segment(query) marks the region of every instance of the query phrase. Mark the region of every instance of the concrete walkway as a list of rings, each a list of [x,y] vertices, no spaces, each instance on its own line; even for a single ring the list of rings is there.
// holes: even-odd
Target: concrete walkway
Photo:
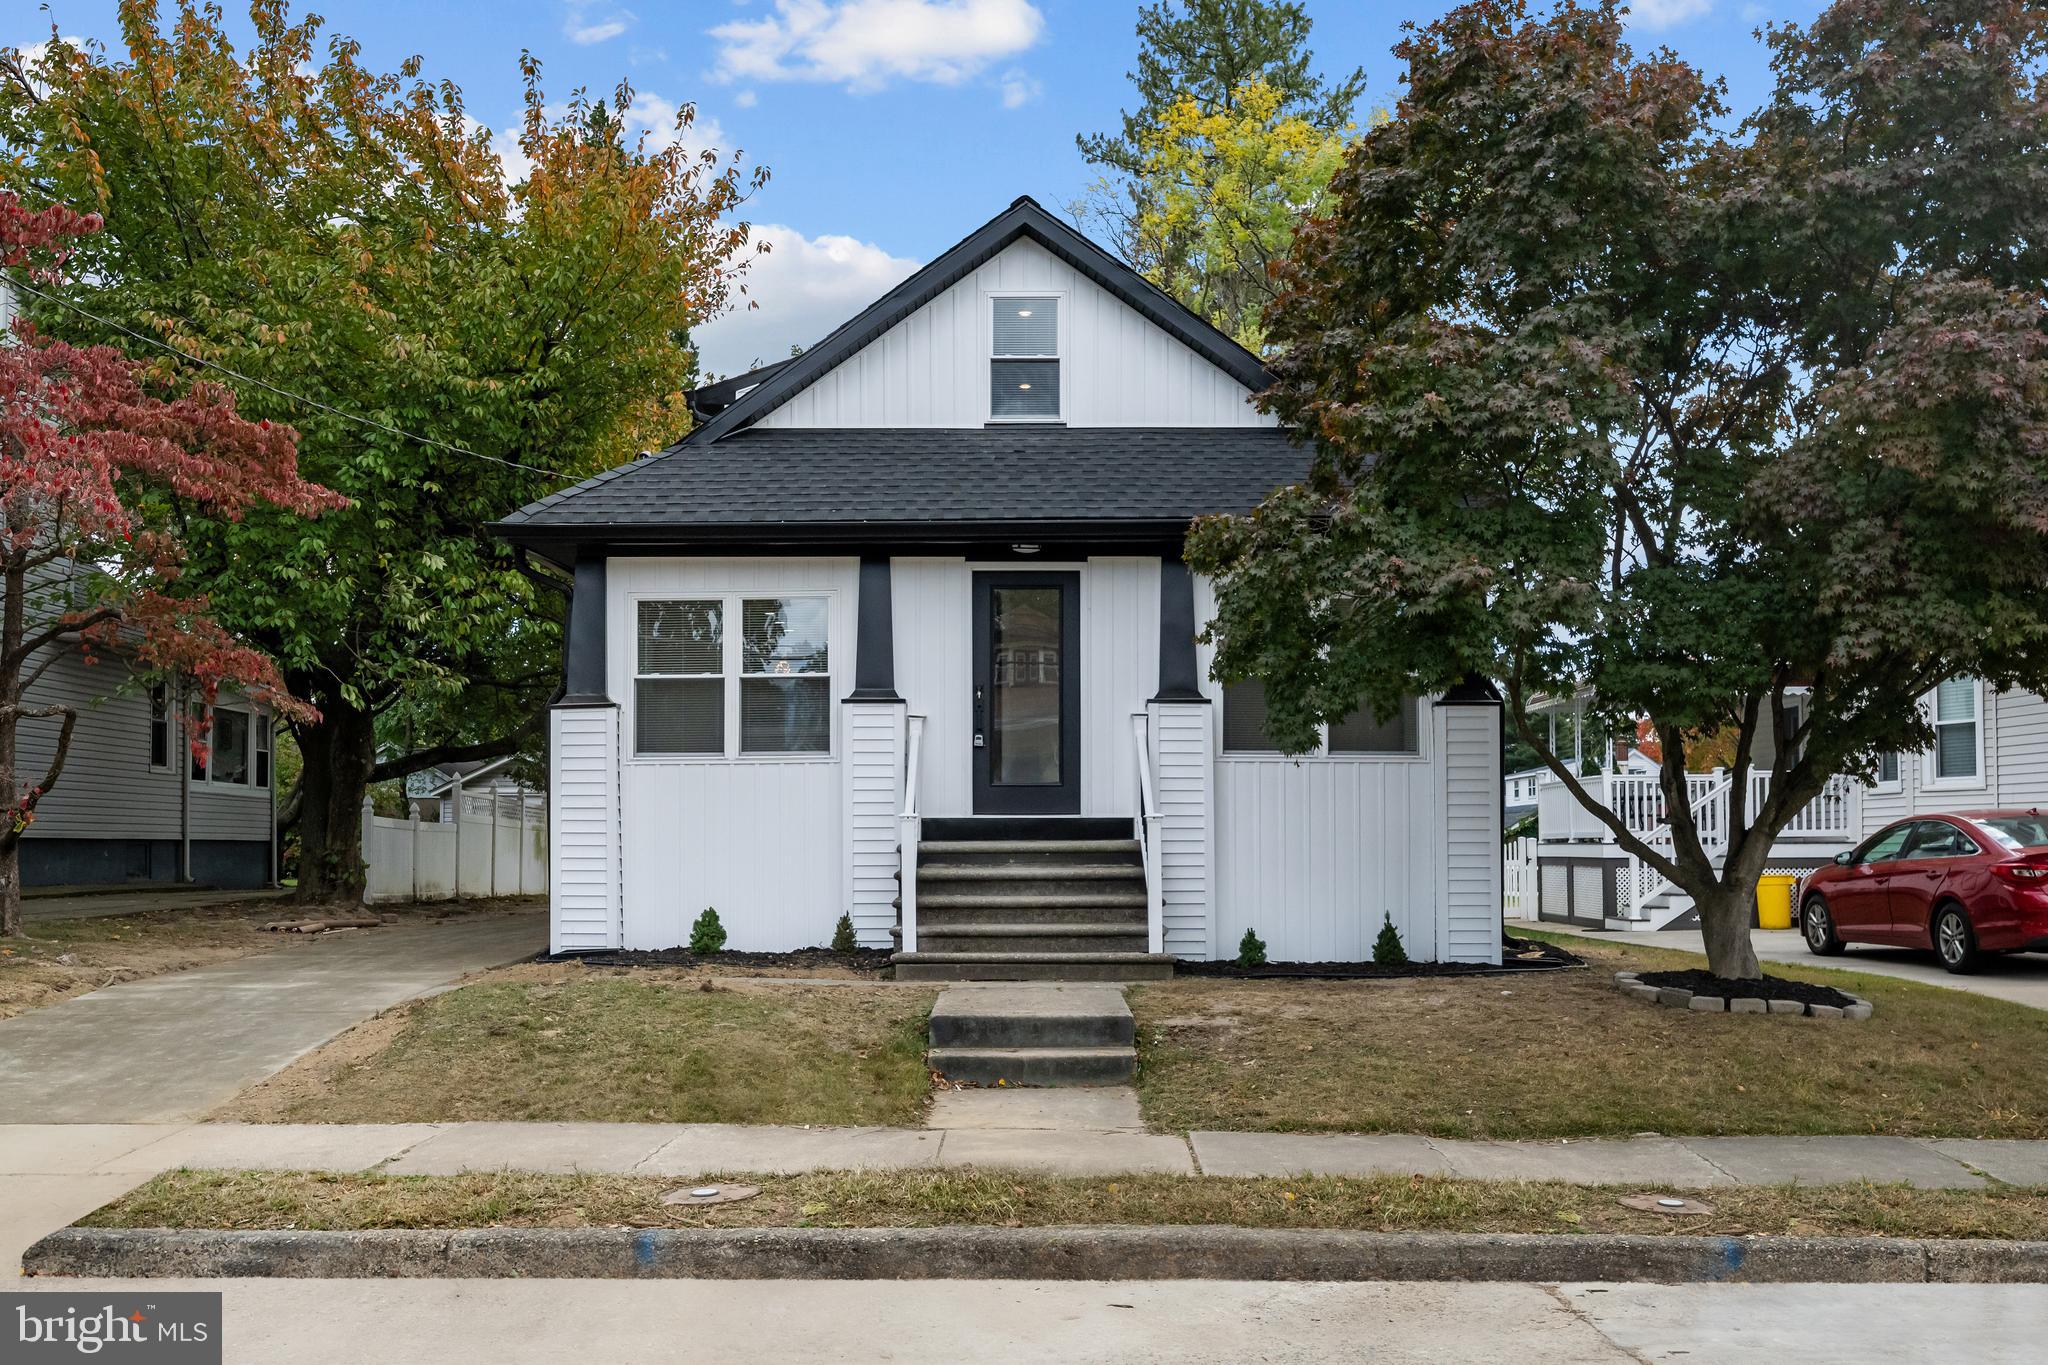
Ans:
[[[0,1114],[13,1121],[64,1124],[194,1120],[365,1018],[478,970],[519,960],[545,947],[546,915],[537,911],[398,926],[314,941],[294,951],[264,954],[114,986],[0,1022]]]
[[[121,916],[164,910],[194,909],[277,900],[294,894],[289,888],[241,890],[160,886],[143,888],[98,889],[88,892],[68,893],[28,891],[23,900],[24,920],[30,922]]]
[[[1752,930],[1752,942],[1761,961],[1861,972],[1910,980],[2048,1010],[2048,954],[2014,954],[1989,958],[1975,974],[1957,976],[1942,969],[1931,952],[1871,945],[1851,945],[1843,955],[1823,958],[1811,953],[1796,930]],[[1703,935],[1699,930],[1599,931],[1556,923],[1511,919],[1506,922],[1509,931],[1529,930],[1588,938],[1617,945],[1638,945],[1704,954]]]
[[[452,1174],[469,1171],[593,1172],[688,1178],[715,1174],[982,1167],[1075,1176],[1145,1173],[1222,1176],[1422,1174],[1706,1189],[1747,1184],[1905,1183],[1922,1188],[1982,1188],[1990,1181],[2031,1185],[2048,1183],[2048,1141],[1842,1137],[1728,1137],[1496,1142],[1395,1135],[1316,1135],[1198,1132],[1182,1136],[1104,1129],[959,1126],[929,1129],[598,1123],[455,1123],[382,1125],[108,1124],[17,1124],[0,1126],[0,1179],[16,1176],[143,1177],[170,1169],[310,1169],[397,1174]]]

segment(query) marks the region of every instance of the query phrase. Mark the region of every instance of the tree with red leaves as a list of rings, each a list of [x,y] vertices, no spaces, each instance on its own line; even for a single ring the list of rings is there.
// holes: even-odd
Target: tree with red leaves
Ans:
[[[187,677],[209,703],[223,684],[235,684],[287,716],[306,716],[309,708],[289,697],[271,659],[236,639],[209,616],[206,599],[179,591],[181,549],[176,530],[182,512],[233,519],[260,502],[309,516],[343,505],[343,498],[299,478],[293,429],[238,417],[232,395],[214,384],[179,385],[171,374],[139,364],[111,347],[82,348],[45,339],[19,324],[13,337],[0,342],[0,938],[21,934],[20,842],[63,774],[79,712],[75,704],[31,700],[30,692],[56,661],[76,651],[89,659],[118,651],[142,674]],[[29,213],[12,193],[0,192],[0,265],[52,284],[72,242],[98,229],[98,219],[57,206]],[[19,734],[25,724],[55,727],[54,753],[41,773],[19,772]]]

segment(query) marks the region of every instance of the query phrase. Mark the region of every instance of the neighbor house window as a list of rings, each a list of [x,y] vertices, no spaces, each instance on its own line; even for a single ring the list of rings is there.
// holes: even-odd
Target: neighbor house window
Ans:
[[[192,747],[190,759],[190,777],[192,781],[203,782],[209,780],[209,761],[211,750],[211,735],[207,727],[208,708],[202,702],[192,702],[188,709],[188,734]]]
[[[1061,372],[1057,297],[1004,296],[993,299],[990,414],[994,421],[1057,421],[1061,416]]]
[[[723,754],[725,750],[724,604],[722,599],[639,601],[637,613],[637,657],[635,687],[635,748],[639,754]]]
[[[244,711],[216,708],[210,736],[211,768],[210,781],[248,786],[251,775],[250,716]]]
[[[221,785],[251,786],[269,786],[268,718],[245,710],[217,706],[211,707],[195,700],[188,709],[190,735],[199,742],[199,751],[191,755],[189,772],[192,781]],[[252,745],[259,742],[263,745],[263,760],[258,765]]]
[[[821,597],[744,599],[742,608],[741,753],[821,753],[829,750],[831,709],[828,642],[829,600]]]
[[[1419,706],[1416,698],[1405,698],[1395,713],[1383,720],[1376,717],[1368,705],[1340,721],[1321,727],[1321,743],[1303,755],[1411,755],[1419,753]],[[1263,683],[1253,680],[1225,685],[1222,744],[1226,753],[1280,753],[1280,749],[1267,733],[1268,714]]]
[[[272,749],[273,733],[271,719],[266,715],[260,715],[252,719],[255,749],[255,785],[260,788],[269,789],[272,779]]]
[[[636,754],[718,757],[821,754],[830,752],[832,719],[829,634],[832,602],[825,596],[756,597],[737,594],[721,597],[636,603],[638,628],[634,726]]]
[[[153,769],[167,769],[171,767],[171,723],[169,707],[169,689],[166,683],[158,682],[148,688],[149,716],[149,766]]]
[[[1940,782],[1972,783],[1980,778],[1979,684],[1973,677],[1944,681],[1936,690],[1934,700],[1934,723],[1936,741],[1932,757],[1934,780]]]
[[[1878,762],[1876,785],[1885,788],[1896,788],[1902,785],[1900,754],[1894,752],[1881,755]]]

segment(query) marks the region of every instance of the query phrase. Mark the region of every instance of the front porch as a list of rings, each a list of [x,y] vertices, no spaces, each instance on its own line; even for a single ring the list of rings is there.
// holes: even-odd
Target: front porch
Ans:
[[[1561,780],[1551,776],[1537,787],[1537,918],[1589,927],[1641,931],[1692,927],[1698,922],[1693,902],[1640,857],[1623,848],[1613,828],[1583,804]],[[1796,875],[1814,869],[1855,844],[1862,827],[1861,785],[1837,776],[1774,839],[1766,874]],[[1669,809],[1657,774],[1607,771],[1580,779],[1583,788],[1634,835],[1662,853],[1674,848]],[[1725,768],[1687,775],[1688,802],[1705,850],[1718,866],[1728,847],[1733,776]],[[1755,769],[1747,775],[1745,811],[1753,812],[1769,794],[1774,773]]]

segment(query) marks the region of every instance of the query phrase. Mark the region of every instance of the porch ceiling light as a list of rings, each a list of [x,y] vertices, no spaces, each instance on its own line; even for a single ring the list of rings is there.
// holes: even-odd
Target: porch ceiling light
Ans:
[[[1014,553],[1021,555],[1031,555],[1039,552],[1040,546],[1033,543],[1017,543],[1010,547]]]

